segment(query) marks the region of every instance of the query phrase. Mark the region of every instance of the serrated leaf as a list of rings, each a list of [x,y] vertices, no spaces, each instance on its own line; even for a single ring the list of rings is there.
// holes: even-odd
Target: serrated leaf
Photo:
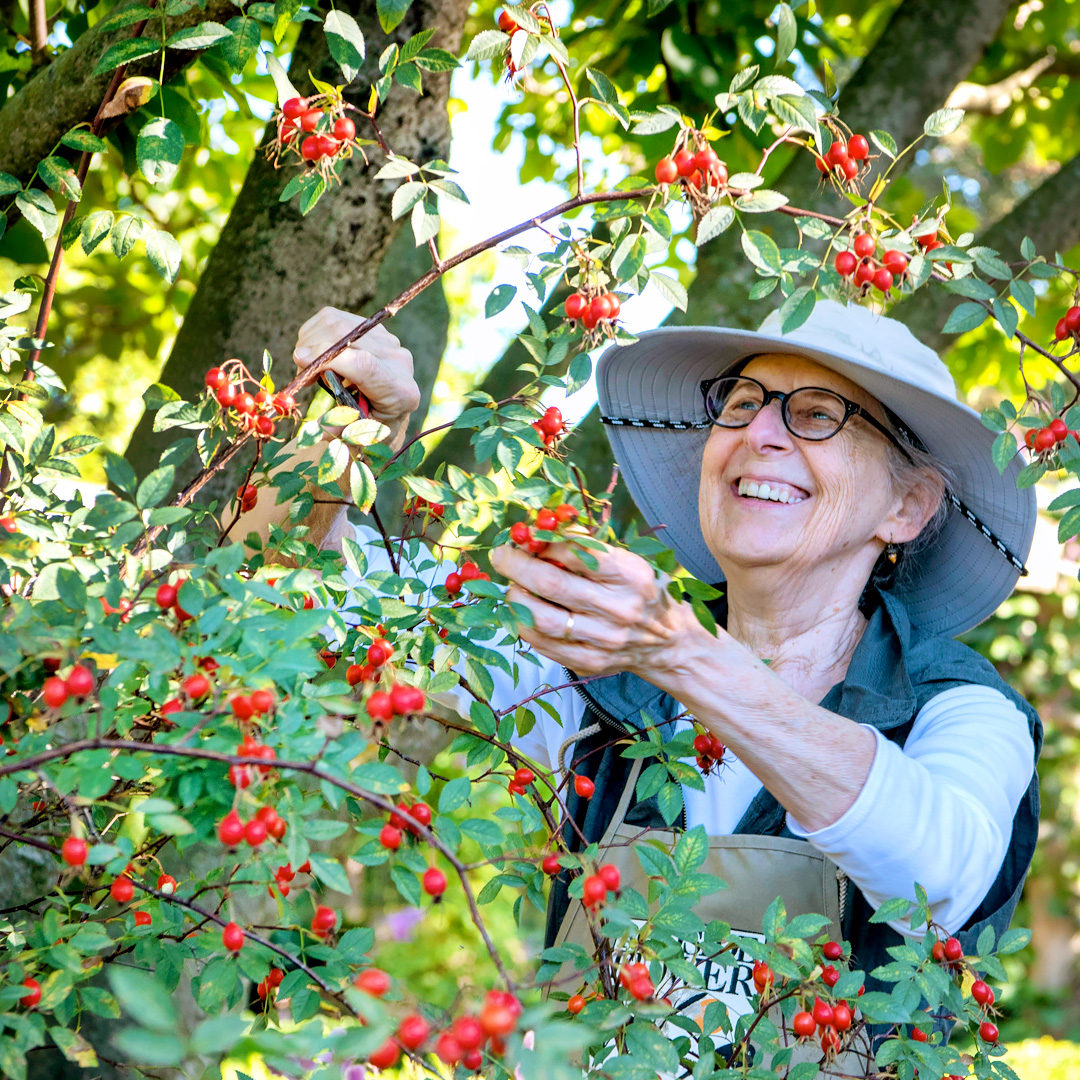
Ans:
[[[179,126],[173,121],[166,118],[155,118],[143,126],[137,138],[136,153],[140,169],[151,184],[170,183],[178,170],[184,150],[184,138]]]
[[[686,311],[688,300],[687,291],[678,280],[656,271],[651,271],[649,279],[665,299],[671,303],[680,310]]]
[[[302,215],[305,216],[313,209],[327,189],[326,180],[320,175],[316,175],[315,181],[302,187],[298,204]]]
[[[313,874],[317,878],[330,888],[346,895],[351,895],[352,889],[346,872],[337,860],[321,854],[311,853],[309,857]]]
[[[21,191],[23,186],[17,178],[5,172],[0,171],[0,196],[4,196]]]
[[[795,47],[797,40],[797,23],[791,8],[787,3],[781,3],[778,8],[777,15],[777,43],[774,55],[774,69],[778,68],[785,63]]]
[[[438,235],[441,223],[439,214],[429,209],[423,199],[412,208],[411,224],[416,246],[419,246]]]
[[[1015,279],[1010,282],[1009,290],[1012,296],[1028,314],[1034,316],[1036,309],[1036,299],[1034,290],[1029,282],[1019,279]]]
[[[951,312],[943,328],[944,333],[958,334],[967,332],[981,325],[989,313],[981,304],[974,302],[967,302],[959,305]]]
[[[48,239],[55,235],[59,227],[60,219],[55,207],[50,198],[45,192],[35,189],[20,191],[16,196],[15,203],[26,220],[41,234],[44,239]]]
[[[69,201],[78,202],[81,197],[81,185],[75,172],[67,161],[61,158],[51,156],[45,158],[38,163],[36,171],[38,176],[44,181],[47,186]]]
[[[175,1031],[179,1023],[179,1015],[169,992],[150,972],[126,965],[109,964],[106,972],[111,989],[125,1012],[144,1027],[161,1034]]]
[[[171,465],[166,465],[154,470],[146,476],[139,485],[136,495],[136,504],[140,510],[158,506],[167,496],[173,484],[175,477],[175,467]]]
[[[232,18],[225,25],[232,33],[232,37],[222,41],[221,46],[222,54],[231,68],[238,73],[242,73],[250,59],[256,54],[261,40],[261,29],[259,24],[254,18],[245,15]]]
[[[600,100],[609,104],[618,104],[618,92],[614,85],[605,74],[586,67],[585,72],[588,79],[595,89]]]
[[[781,333],[785,334],[804,324],[812,312],[816,303],[816,295],[810,287],[803,286],[794,290],[785,300],[779,310]]]
[[[377,9],[379,20],[383,30],[388,34],[399,25],[407,12],[412,0],[378,0]]]
[[[349,474],[350,495],[355,505],[364,513],[369,512],[377,494],[377,485],[371,470],[363,460],[356,460],[351,463]]]
[[[109,72],[118,67],[158,53],[162,50],[161,41],[142,36],[134,38],[125,38],[106,49],[94,66],[93,74],[98,75]]]
[[[435,73],[456,70],[461,66],[458,60],[450,53],[445,50],[437,48],[431,48],[419,53],[415,58],[414,63],[423,70]]]
[[[319,483],[324,485],[332,483],[340,476],[350,464],[351,456],[347,445],[340,439],[333,439],[328,444],[319,462],[317,477]]]
[[[156,13],[153,9],[145,5],[136,5],[120,10],[115,9],[107,16],[94,25],[95,34],[122,28],[154,17]]]
[[[663,108],[653,114],[648,114],[636,122],[633,130],[633,134],[644,135],[656,134],[668,130],[679,122],[679,115],[677,110]]]
[[[171,283],[175,281],[182,259],[182,251],[179,243],[168,231],[151,229],[146,232],[145,243],[147,256],[151,264],[160,276]]]
[[[76,127],[68,131],[61,139],[61,143],[69,148],[92,153],[106,151],[108,144],[103,140],[84,127]],[[99,23],[95,30],[99,28]]]
[[[734,220],[735,214],[731,206],[725,203],[711,208],[702,218],[698,225],[695,241],[696,246],[700,247],[726,230]]]
[[[931,114],[924,123],[924,134],[930,137],[940,137],[950,134],[959,127],[964,117],[964,110],[956,108],[943,108]]]
[[[502,55],[507,49],[509,42],[508,36],[499,30],[486,30],[476,35],[470,43],[464,59],[477,61],[495,58]]]
[[[167,48],[183,50],[199,50],[208,48],[233,35],[232,31],[220,24],[207,21],[179,31],[170,36],[165,43]]]
[[[427,190],[426,184],[418,181],[409,181],[398,187],[393,196],[391,208],[392,212],[392,220],[396,220],[412,210],[415,205],[423,198]]]
[[[375,175],[374,180],[404,178],[413,175],[420,171],[420,167],[405,158],[393,156],[389,158],[384,165]]]
[[[788,203],[788,197],[777,191],[766,189],[762,189],[740,197],[736,201],[736,208],[744,212],[757,213],[771,212]]]
[[[324,18],[324,28],[330,53],[339,66],[346,81],[350,83],[357,77],[366,54],[366,48],[363,34],[355,19],[347,13],[337,9],[331,9]]]
[[[999,299],[995,299],[992,306],[994,316],[1004,332],[1007,338],[1012,338],[1016,330],[1019,317],[1015,307],[1007,301]]]
[[[781,269],[781,259],[779,249],[773,240],[768,235],[756,230],[747,230],[742,237],[742,245],[744,252],[751,263],[763,270],[773,274],[779,274]]]
[[[880,151],[889,157],[895,159],[898,151],[897,143],[891,134],[883,130],[871,130],[869,133],[869,138]]]
[[[119,258],[125,257],[132,249],[137,241],[142,238],[147,227],[143,219],[128,215],[117,220],[110,231],[110,242],[114,255]]]

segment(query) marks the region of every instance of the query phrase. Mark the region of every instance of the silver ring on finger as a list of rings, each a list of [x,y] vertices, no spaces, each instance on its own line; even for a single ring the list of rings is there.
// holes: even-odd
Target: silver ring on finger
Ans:
[[[566,623],[559,640],[569,641],[574,625],[574,617],[573,613],[568,613]]]

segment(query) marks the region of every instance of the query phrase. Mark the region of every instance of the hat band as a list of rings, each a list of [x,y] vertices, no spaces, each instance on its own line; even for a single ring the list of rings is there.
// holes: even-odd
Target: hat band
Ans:
[[[1028,576],[1029,573],[1025,565],[985,523],[964,503],[953,492],[947,492],[947,497],[951,506],[958,512],[988,540],[1016,569],[1021,577]],[[642,429],[665,430],[699,430],[713,427],[711,421],[700,422],[673,420],[653,420],[600,415],[601,423],[608,426],[624,426]],[[919,441],[910,430],[899,424],[901,431],[913,445],[918,445]]]

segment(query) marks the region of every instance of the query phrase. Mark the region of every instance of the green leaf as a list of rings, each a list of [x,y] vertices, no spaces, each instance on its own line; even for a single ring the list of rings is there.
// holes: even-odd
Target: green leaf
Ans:
[[[17,194],[15,200],[16,205],[26,220],[41,234],[44,239],[48,239],[55,235],[59,227],[60,219],[55,207],[50,198],[45,192],[35,189],[28,189]]]
[[[981,304],[974,302],[967,302],[959,305],[951,312],[943,328],[944,333],[958,334],[967,332],[981,325],[989,313]]]
[[[114,255],[119,258],[126,256],[132,249],[137,241],[143,237],[147,226],[144,220],[128,214],[115,222],[110,233],[110,242]]]
[[[1015,279],[1010,282],[1009,290],[1012,296],[1028,314],[1034,316],[1036,312],[1036,299],[1034,290],[1028,282],[1021,279]]]
[[[108,16],[95,24],[94,29],[96,35],[108,31],[122,28],[154,17],[156,13],[153,9],[145,5],[135,5],[121,10],[113,9]]]
[[[924,123],[924,134],[929,137],[940,137],[950,134],[959,127],[964,117],[964,110],[956,108],[945,108],[936,111],[929,116]]]
[[[410,181],[400,186],[394,193],[391,206],[392,214],[392,220],[396,220],[410,211],[426,194],[427,188],[424,183],[417,181]]]
[[[348,446],[340,439],[333,439],[327,446],[319,462],[317,475],[319,484],[326,485],[336,480],[348,467],[351,461],[351,456]]]
[[[589,81],[593,86],[600,100],[609,104],[619,104],[618,92],[614,85],[605,74],[586,67],[585,73]]]
[[[781,268],[781,259],[778,247],[772,239],[764,233],[754,230],[747,230],[742,237],[742,246],[745,254],[752,264],[771,274],[779,275]]]
[[[663,819],[669,825],[673,824],[679,817],[683,809],[683,797],[680,785],[676,783],[666,783],[657,794],[657,805]]]
[[[366,54],[365,40],[362,31],[354,18],[346,12],[333,8],[324,18],[324,30],[331,55],[338,64],[346,81],[351,83],[358,74]]]
[[[428,240],[437,236],[440,228],[440,219],[439,214],[429,209],[422,199],[413,208],[411,219],[411,224],[416,246],[423,244]]]
[[[203,22],[194,26],[183,29],[170,36],[166,41],[166,47],[183,50],[199,50],[208,48],[233,35],[232,31],[217,23],[209,22]]]
[[[509,39],[507,35],[498,30],[486,30],[478,34],[473,38],[465,55],[464,59],[477,61],[501,57],[507,48]]]
[[[657,271],[650,271],[649,281],[654,285],[664,298],[680,310],[686,311],[688,300],[687,291],[678,280]]]
[[[485,303],[485,317],[490,318],[504,310],[513,300],[517,291],[515,286],[504,284],[496,287],[488,296]]]
[[[182,251],[179,243],[169,232],[150,228],[146,231],[145,244],[148,260],[161,277],[170,282],[174,282],[182,260]]]
[[[1007,338],[1012,338],[1017,328],[1018,320],[1018,314],[1015,307],[1006,300],[995,299],[992,305],[994,316],[1003,330]]]
[[[768,189],[761,189],[737,198],[735,206],[742,211],[752,213],[771,212],[788,203],[788,197],[779,192]]]
[[[897,143],[891,134],[882,130],[871,130],[869,133],[869,138],[882,153],[891,158],[895,159],[898,151]]]
[[[169,991],[149,972],[133,967],[111,964],[105,968],[109,984],[124,1011],[143,1026],[161,1034],[175,1031],[179,1023],[179,1016]]]
[[[235,72],[242,73],[250,59],[256,54],[261,40],[261,27],[255,19],[249,16],[238,16],[229,20],[225,25],[232,33],[232,37],[223,40],[221,44],[222,54],[229,65]]]
[[[997,950],[998,954],[1009,954],[1017,952],[1026,947],[1031,939],[1032,933],[1031,929],[1017,928],[1008,930],[1002,935],[998,943]]]
[[[725,203],[714,207],[707,211],[698,224],[695,240],[696,246],[700,247],[726,230],[734,220],[735,214],[731,206]]]
[[[461,66],[458,60],[451,54],[445,50],[437,48],[430,48],[417,55],[414,62],[421,69],[432,72],[441,72],[455,70]]]
[[[777,43],[774,55],[774,70],[784,64],[794,49],[797,42],[797,22],[790,6],[786,3],[780,3],[777,14]]]
[[[21,191],[23,186],[15,177],[5,172],[0,171],[0,197]]]
[[[677,869],[683,874],[696,869],[704,863],[709,851],[709,843],[704,827],[699,825],[685,832],[680,838],[675,847],[673,858]]]
[[[466,777],[457,777],[447,783],[440,794],[438,808],[440,813],[447,814],[463,806],[468,802],[471,785],[470,780]]]
[[[179,1065],[184,1055],[184,1044],[177,1035],[150,1031],[137,1027],[131,1027],[119,1032],[113,1039],[125,1058],[143,1065],[160,1068]],[[114,969],[110,965],[109,972]]]
[[[1011,268],[991,249],[977,246],[969,249],[969,253],[980,270],[990,278],[1001,280],[1010,280],[1012,276]]]
[[[884,902],[880,906],[870,918],[870,923],[883,923],[900,919],[908,913],[912,906],[909,900],[902,898],[893,898]]]
[[[159,505],[168,494],[175,479],[175,465],[166,465],[154,470],[145,477],[139,486],[136,495],[136,504],[140,510]]]
[[[412,0],[378,0],[377,9],[379,20],[383,30],[388,34],[401,23],[411,4]]]
[[[81,151],[93,153],[106,151],[108,146],[105,140],[95,135],[85,127],[75,127],[70,130],[62,137],[61,142],[64,146]],[[100,23],[94,29],[99,29]]]
[[[110,71],[122,65],[128,64],[143,58],[155,55],[161,51],[161,41],[146,37],[126,38],[110,46],[99,58],[93,70],[93,75],[99,75]]]
[[[166,118],[155,118],[143,126],[138,135],[136,146],[136,154],[140,169],[148,181],[154,185],[171,183],[179,167],[184,149],[184,138],[178,124]]]
[[[86,254],[92,253],[108,235],[113,223],[113,214],[109,211],[102,210],[92,212],[82,219],[80,234],[82,247]]]
[[[362,460],[358,459],[351,462],[349,474],[350,494],[353,501],[363,514],[369,512],[375,500],[377,493],[377,486],[374,475],[368,465]]]
[[[309,856],[313,874],[328,887],[346,895],[352,895],[352,887],[345,871],[338,861],[322,854],[312,852]]]
[[[75,172],[65,159],[50,156],[39,162],[37,168],[37,173],[48,186],[69,201],[78,202],[81,198],[81,185]]]
[[[781,333],[785,334],[805,323],[814,309],[816,301],[816,296],[812,288],[806,286],[802,286],[793,291],[784,301],[779,310]]]

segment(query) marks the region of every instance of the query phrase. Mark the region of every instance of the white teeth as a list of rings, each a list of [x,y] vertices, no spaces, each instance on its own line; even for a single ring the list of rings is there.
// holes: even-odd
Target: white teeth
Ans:
[[[759,499],[793,505],[804,501],[803,496],[797,496],[790,487],[776,483],[763,482],[761,483],[746,479],[740,479],[738,485],[738,492],[740,496]]]

